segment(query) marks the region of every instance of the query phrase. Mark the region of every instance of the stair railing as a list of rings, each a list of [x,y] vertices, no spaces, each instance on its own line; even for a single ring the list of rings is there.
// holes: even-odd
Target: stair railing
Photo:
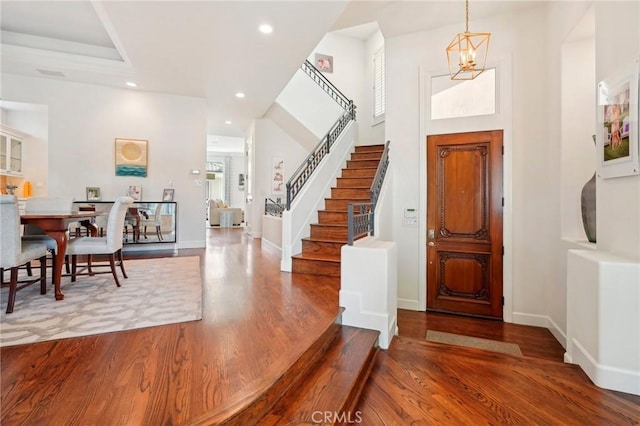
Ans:
[[[355,239],[365,235],[373,235],[374,231],[373,226],[374,221],[373,219],[374,211],[372,207],[372,203],[350,203],[348,206],[348,245],[352,245]]]
[[[266,198],[264,208],[264,214],[272,216],[281,217],[285,206],[281,202],[272,200],[271,198]]]
[[[286,209],[290,211],[291,204],[297,195],[311,176],[322,160],[330,153],[332,145],[338,138],[346,126],[354,119],[352,111],[346,111],[331,128],[331,129],[311,152],[290,178],[286,185],[287,196],[286,205]]]
[[[374,213],[387,170],[389,163],[389,151],[390,141],[387,141],[377,168],[375,176],[370,189],[370,203],[352,203],[348,204],[348,216],[347,220],[348,230],[348,245],[353,245],[354,239],[366,235],[375,236],[374,221]]]
[[[309,61],[305,59],[305,62],[301,65],[301,69],[342,107],[346,111],[350,109],[351,101],[332,83]]]
[[[389,151],[390,141],[387,141],[384,150],[377,168],[375,176],[371,186],[370,192],[371,200],[374,209],[375,209],[377,202],[378,197],[381,190],[388,167],[389,163]]]
[[[300,68],[308,75],[345,110],[328,132],[307,157],[293,174],[286,185],[287,196],[286,203],[286,209],[291,210],[291,204],[320,163],[330,152],[333,144],[339,137],[348,124],[356,118],[356,108],[352,100],[350,100],[343,94],[316,68],[307,60]]]

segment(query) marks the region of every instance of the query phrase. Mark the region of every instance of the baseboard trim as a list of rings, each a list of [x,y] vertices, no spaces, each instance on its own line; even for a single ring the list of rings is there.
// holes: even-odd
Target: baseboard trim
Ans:
[[[552,334],[565,350],[567,347],[567,337],[565,333],[561,329],[549,316],[548,319],[548,323],[547,327]]]
[[[549,324],[549,317],[544,315],[530,314],[517,312],[513,312],[512,317],[513,323],[523,325],[542,327],[547,328]]]
[[[403,309],[417,311],[421,311],[421,309],[419,309],[419,303],[417,300],[405,299],[397,298],[398,309]]]
[[[123,247],[123,252],[151,251],[174,251],[182,249],[205,248],[205,241],[200,242],[190,241],[189,242],[169,243],[151,243],[129,244],[125,244]]]
[[[578,365],[597,386],[606,389],[628,393],[636,395],[640,395],[640,372],[622,369],[599,364],[591,355],[576,339],[572,339],[572,358],[565,354],[565,362],[568,358],[571,363]]]
[[[523,325],[547,328],[552,334],[557,341],[561,344],[563,348],[567,349],[567,338],[565,333],[549,316],[514,312],[512,315],[513,323]]]
[[[261,242],[262,247],[266,247],[270,249],[276,250],[280,255],[281,258],[282,256],[282,248],[276,245],[270,241],[262,237]]]

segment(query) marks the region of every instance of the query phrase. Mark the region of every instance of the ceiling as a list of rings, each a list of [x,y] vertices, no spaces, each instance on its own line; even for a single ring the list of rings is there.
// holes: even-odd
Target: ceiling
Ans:
[[[339,30],[352,37],[365,38],[377,27],[368,24],[377,21],[385,37],[389,37],[464,21],[464,1],[193,1],[19,1],[3,0],[0,4],[2,39],[2,73],[48,78],[125,88],[128,80],[138,84],[129,90],[149,91],[204,98],[207,102],[207,129],[209,136],[244,137],[253,119],[264,114],[304,60],[328,31]],[[516,1],[475,1],[470,7],[471,16],[477,18],[529,6],[540,2]],[[273,34],[264,34],[258,31],[258,26],[265,23],[273,26]],[[238,91],[246,95],[241,99],[234,96]]]

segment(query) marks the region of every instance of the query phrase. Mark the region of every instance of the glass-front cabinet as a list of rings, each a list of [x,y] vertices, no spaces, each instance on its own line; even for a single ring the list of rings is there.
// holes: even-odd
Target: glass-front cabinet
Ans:
[[[123,231],[123,244],[172,243],[176,243],[177,203],[161,201],[141,201],[133,204],[128,210],[125,217]],[[73,203],[81,210],[94,210],[103,214],[96,216],[95,224],[98,229],[99,235],[106,235],[107,227],[107,218],[114,201],[81,201]]]
[[[23,140],[4,131],[0,131],[0,173],[11,175],[22,175],[23,167]]]

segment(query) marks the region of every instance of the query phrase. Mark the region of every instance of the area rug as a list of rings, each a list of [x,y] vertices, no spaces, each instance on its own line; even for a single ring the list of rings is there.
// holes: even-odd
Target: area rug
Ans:
[[[47,294],[41,296],[38,283],[18,291],[13,313],[5,314],[9,288],[2,289],[0,324],[0,347],[133,329],[202,319],[202,282],[199,257],[173,257],[155,259],[125,260],[125,269],[129,278],[124,280],[118,267],[118,274],[122,287],[117,287],[111,274],[78,277],[76,282],[72,283],[69,277],[63,277],[61,288],[65,300],[55,301],[53,287],[49,286]]]
[[[427,330],[426,340],[431,342],[448,344],[502,353],[517,356],[523,356],[518,344],[485,339],[462,335],[436,331],[432,330]]]

